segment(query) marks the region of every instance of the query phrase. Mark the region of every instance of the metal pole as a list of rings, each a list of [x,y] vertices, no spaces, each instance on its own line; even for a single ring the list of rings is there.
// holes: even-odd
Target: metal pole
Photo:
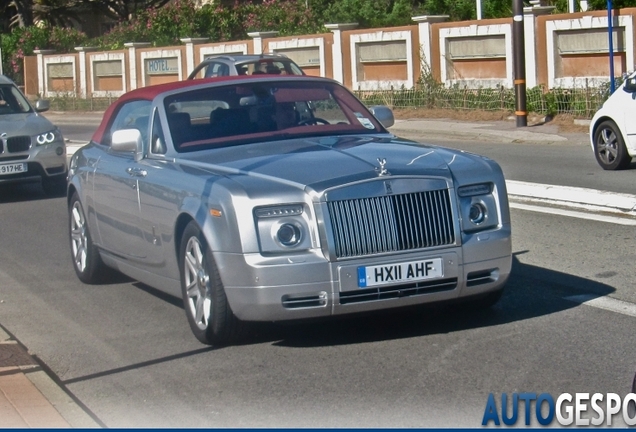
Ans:
[[[514,71],[514,80],[516,109],[515,113],[516,117],[516,123],[517,127],[522,127],[527,126],[526,95],[525,53],[524,28],[523,0],[513,0],[513,35],[512,33],[513,43]]]
[[[610,91],[612,94],[615,90],[614,67],[613,41],[613,25],[612,0],[607,0],[608,20],[608,27],[609,49],[609,61],[610,83]]]
[[[476,6],[477,16],[477,20],[481,20],[482,18],[482,7],[481,0],[476,0]]]
[[[3,59],[2,54],[2,50],[0,47],[0,75],[3,75],[3,66],[2,61]]]

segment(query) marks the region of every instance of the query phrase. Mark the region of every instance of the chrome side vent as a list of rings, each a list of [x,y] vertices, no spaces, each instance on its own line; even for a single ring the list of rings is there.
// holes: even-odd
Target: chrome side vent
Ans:
[[[284,295],[282,298],[282,305],[287,309],[314,308],[312,307],[324,307],[327,305],[328,299],[327,293],[323,291],[314,295]]]
[[[455,240],[455,233],[452,215],[450,195],[447,189],[347,200],[332,201],[327,203],[335,242],[335,249],[337,258],[362,256],[380,253],[405,251],[453,244]]]
[[[476,286],[489,283],[494,282],[498,279],[497,274],[497,269],[489,269],[491,270],[486,270],[468,273],[467,278],[467,286],[470,287]]]
[[[437,292],[452,290],[457,287],[457,278],[450,278],[432,281],[420,282],[380,288],[362,289],[357,291],[341,292],[339,302],[341,305],[391,299],[420,295]]]

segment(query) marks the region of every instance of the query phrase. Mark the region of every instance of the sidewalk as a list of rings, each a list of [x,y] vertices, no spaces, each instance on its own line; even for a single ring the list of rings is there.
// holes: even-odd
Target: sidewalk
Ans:
[[[34,357],[23,346],[0,327],[0,428],[96,428],[100,427],[41,367]]]
[[[396,119],[395,125],[388,129],[398,136],[405,137],[415,136],[421,139],[425,137],[446,140],[462,140],[485,141],[496,143],[509,144],[524,142],[531,142],[547,144],[565,143],[571,140],[588,141],[587,127],[589,127],[589,121],[581,120],[576,123],[578,131],[561,133],[558,125],[549,122],[542,124],[533,124],[530,120],[527,127],[517,127],[515,119],[492,121],[461,121],[445,119]]]

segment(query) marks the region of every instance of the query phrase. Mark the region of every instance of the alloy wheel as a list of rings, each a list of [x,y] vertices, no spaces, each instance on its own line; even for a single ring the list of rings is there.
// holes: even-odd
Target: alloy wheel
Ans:
[[[612,130],[608,128],[604,128],[600,133],[597,142],[597,153],[599,157],[605,164],[609,164],[613,163],[616,159],[618,151],[618,142],[616,134]]]
[[[84,272],[87,267],[88,241],[86,229],[86,223],[82,209],[79,201],[75,201],[72,207],[71,220],[71,244],[74,264],[79,272]]]
[[[187,303],[186,307],[193,318],[196,325],[199,329],[204,330],[208,327],[210,320],[211,303],[212,303],[211,297],[210,278],[205,266],[205,259],[200,242],[196,237],[191,237],[188,241],[185,251],[184,268],[184,280],[186,289]]]

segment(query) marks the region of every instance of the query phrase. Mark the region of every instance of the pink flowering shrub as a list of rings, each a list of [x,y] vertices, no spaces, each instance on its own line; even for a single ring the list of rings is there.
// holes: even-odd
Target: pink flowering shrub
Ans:
[[[3,73],[19,84],[23,84],[23,79],[24,57],[33,54],[34,50],[43,49],[51,49],[57,52],[70,52],[77,46],[82,45],[87,39],[85,34],[75,29],[69,28],[54,27],[50,28],[46,27],[31,26],[23,28],[14,28],[10,34],[4,34],[0,35],[0,45],[2,49],[3,65]]]

